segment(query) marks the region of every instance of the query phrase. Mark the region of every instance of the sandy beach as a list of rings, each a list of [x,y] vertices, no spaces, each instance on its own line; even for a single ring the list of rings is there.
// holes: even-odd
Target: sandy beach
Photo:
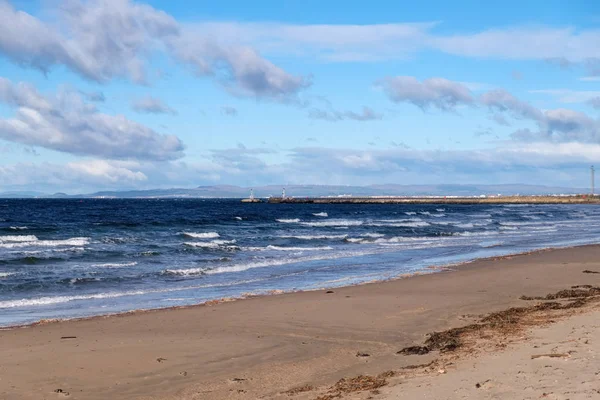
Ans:
[[[0,399],[50,399],[66,397],[73,399],[360,399],[465,398],[582,398],[598,388],[590,384],[597,372],[591,360],[600,354],[595,338],[600,330],[593,288],[584,285],[600,286],[600,250],[600,246],[583,246],[473,262],[438,273],[338,289],[276,295],[176,309],[150,311],[72,321],[54,322],[0,331]],[[458,346],[426,344],[426,334],[466,326],[477,326],[458,335]],[[430,347],[420,355],[396,354],[409,346]],[[528,308],[517,313],[484,317],[513,307]],[[565,289],[575,290],[574,296],[543,297]],[[585,390],[569,395],[577,384],[576,376]],[[588,293],[584,301],[576,302],[582,292]],[[553,299],[549,307],[536,306]]]

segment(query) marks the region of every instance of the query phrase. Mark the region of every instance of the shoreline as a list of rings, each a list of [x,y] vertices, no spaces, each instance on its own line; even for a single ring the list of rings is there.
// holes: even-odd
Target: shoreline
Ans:
[[[334,289],[347,288],[369,285],[376,285],[380,283],[389,282],[410,278],[416,276],[453,272],[457,269],[479,261],[495,261],[518,256],[526,256],[532,254],[554,250],[584,248],[590,246],[600,246],[600,242],[596,243],[579,245],[569,245],[562,247],[546,247],[538,249],[502,255],[477,258],[459,262],[439,265],[430,265],[418,271],[410,273],[402,273],[385,279],[368,281],[349,285],[335,286],[328,286],[311,289],[303,289],[288,291],[276,289],[271,290],[272,293],[249,294],[238,297],[230,297],[213,299],[198,303],[184,305],[142,309],[136,309],[127,311],[70,318],[54,318],[42,319],[29,323],[13,325],[0,325],[0,331],[18,329],[22,329],[42,325],[81,321],[97,319],[104,319],[114,317],[124,317],[129,315],[185,309],[199,307],[209,307],[217,304],[235,302],[256,298],[279,296],[301,293],[308,293]]]
[[[480,320],[479,316],[529,304],[521,296],[541,296],[582,284],[600,285],[600,245],[585,245],[469,262],[452,267],[452,273],[434,273],[387,281],[325,290],[253,297],[238,301],[146,311],[26,326],[29,328],[0,330],[0,356],[4,361],[0,366],[0,396],[6,400],[52,398],[69,391],[71,399],[196,399],[211,400],[256,398],[289,399],[288,391],[301,387],[314,389],[294,395],[294,399],[315,400],[319,388],[326,388],[345,377],[376,376],[383,372],[431,362],[438,355],[430,354],[405,356],[396,354],[401,349],[422,343],[425,334],[462,326]],[[595,274],[581,273],[592,269]]]

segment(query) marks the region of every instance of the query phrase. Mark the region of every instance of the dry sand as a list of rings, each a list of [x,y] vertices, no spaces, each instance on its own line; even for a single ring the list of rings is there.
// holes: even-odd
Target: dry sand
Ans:
[[[380,388],[380,395],[373,398],[390,399],[428,399],[435,400],[458,399],[594,399],[600,398],[600,311],[596,309],[586,314],[574,316],[528,333],[525,340],[520,340],[503,351],[485,352],[477,357],[465,357],[454,364],[438,370],[429,375],[404,380],[401,384],[388,388]]]
[[[0,331],[0,399],[8,399],[143,399],[331,399],[339,393],[344,398],[486,398],[538,398],[544,391],[560,393],[558,387],[573,374],[588,382],[597,371],[592,366],[593,344],[561,345],[569,330],[574,328],[573,340],[590,340],[599,328],[593,323],[595,302],[591,302],[583,308],[539,312],[499,333],[489,332],[474,339],[463,349],[439,355],[437,351],[422,355],[397,355],[397,351],[407,346],[423,344],[426,333],[467,325],[481,320],[481,315],[514,307],[530,306],[538,301],[519,300],[520,295],[541,296],[577,285],[600,285],[600,274],[583,273],[584,269],[600,271],[600,246],[583,247],[546,251],[494,260],[482,260],[458,267],[454,271],[339,289],[261,297],[220,304],[45,324]],[[354,385],[355,381],[343,381],[336,386],[331,386],[342,378],[366,374],[374,376],[386,371],[395,371],[363,387],[371,390],[348,393],[340,388]],[[552,320],[563,321],[532,333],[540,338],[519,344],[509,344],[516,340],[526,340],[528,329],[537,324],[547,325]],[[526,359],[535,353],[572,351],[568,358]],[[407,365],[428,363],[437,360],[427,368],[404,370]],[[443,383],[447,386],[436,395],[432,388]],[[589,313],[565,320],[569,314]],[[532,351],[533,342],[540,346]]]

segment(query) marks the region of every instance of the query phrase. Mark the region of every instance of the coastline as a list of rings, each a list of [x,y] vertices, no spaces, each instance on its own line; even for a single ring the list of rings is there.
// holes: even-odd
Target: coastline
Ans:
[[[6,361],[0,368],[0,394],[7,399],[23,399],[56,396],[55,390],[68,391],[72,399],[119,398],[162,399],[289,398],[285,391],[301,385],[319,386],[331,384],[343,377],[379,373],[411,364],[431,362],[432,355],[400,357],[395,352],[406,346],[421,342],[426,333],[464,324],[482,314],[523,305],[520,295],[537,296],[582,284],[600,285],[600,274],[581,274],[585,269],[599,269],[600,245],[586,245],[560,249],[545,249],[525,254],[482,259],[452,267],[453,273],[435,273],[340,288],[251,297],[243,300],[128,313],[33,325],[20,329],[0,330],[0,357]],[[357,353],[368,353],[369,357],[357,357]]]
[[[595,244],[569,245],[562,247],[546,247],[533,250],[494,256],[475,258],[460,262],[436,265],[430,265],[421,270],[407,273],[405,272],[399,274],[385,279],[379,279],[347,285],[335,286],[327,286],[311,289],[300,289],[291,291],[277,290],[272,290],[268,293],[250,293],[235,297],[218,298],[192,304],[154,308],[138,309],[120,312],[92,315],[80,317],[66,318],[52,318],[39,320],[28,323],[2,326],[0,324],[0,332],[5,330],[22,329],[42,325],[100,319],[104,319],[114,317],[121,317],[130,315],[184,309],[199,307],[213,306],[217,304],[241,301],[256,298],[287,295],[301,293],[307,293],[369,285],[376,285],[380,283],[388,282],[418,276],[448,272],[452,272],[473,263],[481,261],[497,261],[518,256],[524,256],[537,253],[556,250],[584,248],[590,246],[600,246],[600,242]]]

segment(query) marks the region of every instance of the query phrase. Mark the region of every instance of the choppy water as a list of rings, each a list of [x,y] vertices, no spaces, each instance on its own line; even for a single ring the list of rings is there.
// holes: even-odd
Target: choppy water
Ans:
[[[287,291],[341,286],[394,277],[401,274],[427,270],[427,266],[452,263],[483,257],[521,252],[534,249],[600,242],[600,208],[593,205],[446,205],[377,205],[243,204],[236,200],[157,199],[153,200],[0,200],[0,326],[24,323],[46,318],[66,318],[196,303],[212,299],[264,293],[274,290]]]

